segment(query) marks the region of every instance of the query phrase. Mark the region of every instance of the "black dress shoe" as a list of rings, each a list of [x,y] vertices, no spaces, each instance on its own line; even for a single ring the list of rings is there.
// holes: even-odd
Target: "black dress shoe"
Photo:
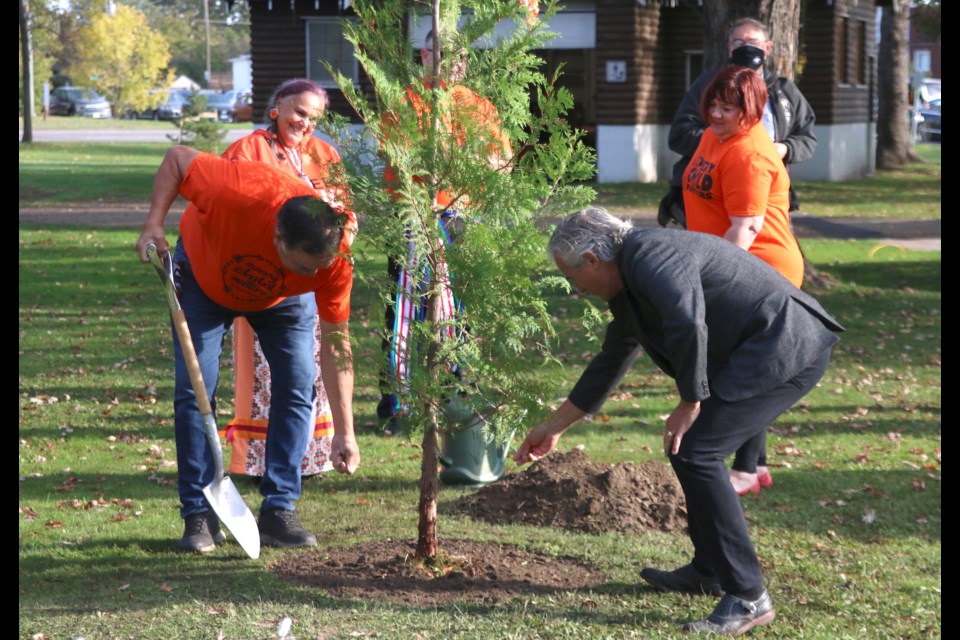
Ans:
[[[752,602],[729,594],[724,595],[714,610],[707,619],[684,624],[682,628],[684,632],[717,634],[735,636],[742,635],[754,627],[768,624],[774,620],[775,612],[768,592],[764,590],[760,597]]]
[[[688,564],[672,571],[664,571],[651,568],[644,568],[639,575],[656,588],[663,591],[719,596],[723,594],[719,581],[716,577],[702,575],[694,568],[692,564]]]

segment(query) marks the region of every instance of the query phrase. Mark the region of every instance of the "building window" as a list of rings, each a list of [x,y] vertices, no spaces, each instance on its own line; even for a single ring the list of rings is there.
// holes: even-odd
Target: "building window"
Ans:
[[[355,85],[359,83],[359,73],[353,45],[344,38],[341,18],[322,19],[308,20],[307,25],[307,67],[308,77],[324,87],[337,87],[336,82],[324,63],[328,63],[334,69],[353,81]]]
[[[843,17],[837,23],[836,73],[837,83],[842,85],[850,83],[849,46],[849,18]]]
[[[702,51],[689,51],[685,53],[685,90],[689,89],[693,82],[699,77],[703,70],[704,55]]]
[[[931,70],[931,64],[932,56],[930,50],[922,50],[918,49],[913,52],[913,66],[916,73],[926,76],[930,74]]]
[[[856,26],[856,36],[855,49],[853,52],[853,80],[857,85],[862,86],[867,85],[866,76],[866,46],[867,38],[866,34],[867,26],[865,21],[857,21]]]

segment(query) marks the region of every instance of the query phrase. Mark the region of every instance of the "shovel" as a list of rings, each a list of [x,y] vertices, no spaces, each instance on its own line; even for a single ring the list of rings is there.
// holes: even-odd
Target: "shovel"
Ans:
[[[260,537],[256,520],[229,477],[224,476],[223,453],[215,420],[185,316],[177,297],[173,276],[173,267],[169,252],[164,258],[160,257],[155,244],[149,244],[146,249],[147,254],[162,282],[167,299],[174,327],[177,333],[203,422],[205,433],[214,459],[216,471],[214,480],[202,490],[213,510],[220,520],[231,533],[250,558],[257,559],[260,554]]]

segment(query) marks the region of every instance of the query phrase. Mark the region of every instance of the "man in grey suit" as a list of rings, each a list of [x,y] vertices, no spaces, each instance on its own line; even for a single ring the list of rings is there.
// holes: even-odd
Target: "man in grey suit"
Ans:
[[[530,431],[513,459],[519,464],[537,460],[554,449],[561,435],[579,419],[598,410],[642,350],[666,373],[675,379],[680,401],[666,421],[662,443],[685,493],[694,558],[691,563],[672,571],[645,568],[640,575],[659,590],[724,595],[709,618],[684,624],[685,631],[736,634],[772,621],[775,614],[737,495],[728,479],[724,460],[748,439],[763,431],[780,415],[816,386],[826,369],[841,326],[813,298],[796,288],[766,263],[716,236],[665,229],[637,229],[600,209],[590,208],[566,217],[555,230],[547,248],[559,268],[577,290],[606,299],[613,314],[600,353],[591,361],[565,402],[547,420]]]

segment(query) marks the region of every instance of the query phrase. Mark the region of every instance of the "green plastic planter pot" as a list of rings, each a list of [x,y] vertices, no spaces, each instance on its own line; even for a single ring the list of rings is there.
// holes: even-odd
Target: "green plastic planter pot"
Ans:
[[[443,467],[439,475],[440,479],[445,485],[464,486],[479,486],[496,481],[503,476],[506,458],[513,434],[501,445],[487,435],[481,417],[471,411],[461,403],[454,401],[447,406],[446,416],[449,421],[458,423],[463,426],[456,431],[443,435],[440,462]]]

